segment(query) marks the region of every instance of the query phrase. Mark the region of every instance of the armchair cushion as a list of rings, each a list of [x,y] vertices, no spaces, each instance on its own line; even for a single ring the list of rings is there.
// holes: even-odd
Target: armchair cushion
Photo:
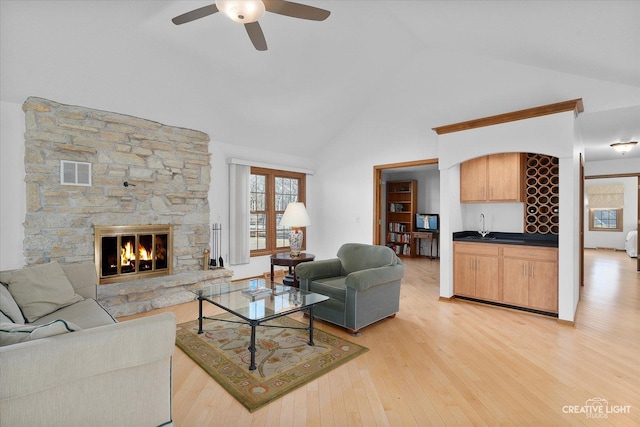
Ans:
[[[340,260],[336,258],[332,259],[322,260],[299,264],[296,268],[297,277],[311,280],[315,280],[330,277],[343,276],[342,271],[342,266]]]
[[[371,268],[353,272],[347,275],[345,282],[346,286],[359,290],[365,290],[372,287],[382,285],[399,280],[403,277],[404,270],[401,268],[395,268],[395,266],[383,266],[385,267]]]
[[[334,277],[319,279],[312,282],[309,290],[312,292],[321,294],[344,303],[346,296],[346,277],[342,276]]]

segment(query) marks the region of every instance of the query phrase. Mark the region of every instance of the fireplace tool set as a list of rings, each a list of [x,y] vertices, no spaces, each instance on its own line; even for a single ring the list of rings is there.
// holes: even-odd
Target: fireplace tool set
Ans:
[[[222,251],[221,245],[222,231],[222,223],[214,223],[212,226],[212,248],[211,257],[209,263],[210,268],[223,268],[224,266],[223,259],[221,255]]]

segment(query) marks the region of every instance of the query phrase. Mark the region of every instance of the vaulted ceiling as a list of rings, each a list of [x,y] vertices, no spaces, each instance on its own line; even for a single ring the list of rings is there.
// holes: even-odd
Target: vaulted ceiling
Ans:
[[[176,27],[171,18],[213,1],[0,1],[0,100],[20,104],[29,96],[123,113],[208,132],[213,141],[291,151],[310,156],[350,126],[373,103],[388,105],[397,114],[426,128],[582,97],[586,111],[577,119],[586,147],[588,161],[621,158],[608,144],[640,136],[640,1],[434,1],[332,0],[300,2],[332,11],[329,19],[318,23],[267,13],[260,21],[269,49],[264,52],[255,51],[243,27],[219,13]],[[626,156],[640,158],[640,146]]]

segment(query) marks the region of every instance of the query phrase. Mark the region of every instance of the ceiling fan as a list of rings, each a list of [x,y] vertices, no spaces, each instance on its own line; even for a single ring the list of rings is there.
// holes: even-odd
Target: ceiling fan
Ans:
[[[222,12],[235,22],[243,23],[251,41],[256,49],[262,51],[267,50],[266,41],[258,20],[263,17],[266,11],[291,17],[310,20],[323,21],[330,15],[330,11],[310,6],[283,0],[218,0],[213,4],[196,9],[173,18],[172,21],[176,26],[199,19],[218,12]]]

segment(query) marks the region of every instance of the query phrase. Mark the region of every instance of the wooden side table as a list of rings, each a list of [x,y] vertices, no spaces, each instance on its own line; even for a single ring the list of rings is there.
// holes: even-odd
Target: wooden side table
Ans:
[[[433,245],[435,241],[436,247],[436,258],[439,258],[439,232],[433,231],[421,231],[419,232],[411,232],[412,239],[417,240],[416,247],[415,256],[419,256],[420,246],[420,239],[430,239],[430,259],[433,259]]]
[[[277,253],[270,256],[271,271],[270,269],[271,277],[271,281],[274,282],[274,266],[287,266],[289,271],[289,276],[292,276],[292,286],[299,287],[298,281],[297,277],[295,273],[295,266],[303,262],[314,261],[315,255],[307,253],[302,253],[296,257],[291,257],[290,253]]]

